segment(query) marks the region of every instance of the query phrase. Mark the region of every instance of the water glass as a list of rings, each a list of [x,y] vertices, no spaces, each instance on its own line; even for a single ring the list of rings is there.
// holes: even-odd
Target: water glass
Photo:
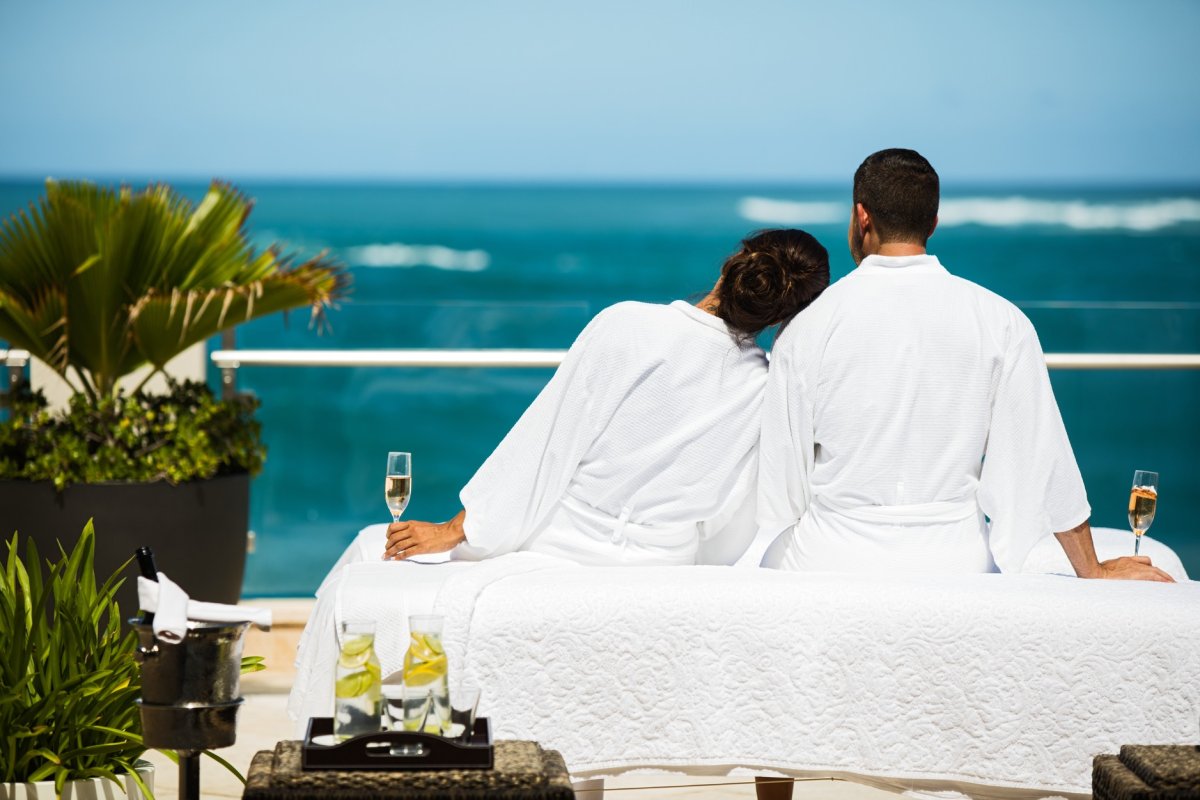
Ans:
[[[445,735],[452,738],[460,737],[469,738],[474,730],[477,709],[481,693],[480,689],[476,687],[463,685],[452,685],[449,691],[449,700],[451,711],[451,725]]]
[[[432,705],[432,697],[427,686],[412,687],[402,684],[383,684],[382,691],[386,705],[386,716],[389,729],[395,731],[423,731]]]

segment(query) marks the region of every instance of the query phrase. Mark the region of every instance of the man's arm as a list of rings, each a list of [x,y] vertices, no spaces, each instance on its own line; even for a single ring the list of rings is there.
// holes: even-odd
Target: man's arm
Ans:
[[[1168,574],[1151,565],[1150,558],[1143,556],[1122,557],[1101,562],[1097,558],[1091,533],[1090,521],[1085,521],[1071,530],[1054,533],[1077,575],[1082,578],[1092,578],[1146,580],[1166,582],[1175,582]]]

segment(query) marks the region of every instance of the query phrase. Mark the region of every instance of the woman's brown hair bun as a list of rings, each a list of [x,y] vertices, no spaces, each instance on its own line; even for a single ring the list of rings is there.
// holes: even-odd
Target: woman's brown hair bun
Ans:
[[[755,232],[742,241],[740,250],[728,258],[722,267],[721,278],[717,291],[718,307],[716,314],[731,328],[745,335],[754,336],[766,328],[786,321],[805,308],[829,285],[828,252],[811,234],[795,229],[772,229]]]

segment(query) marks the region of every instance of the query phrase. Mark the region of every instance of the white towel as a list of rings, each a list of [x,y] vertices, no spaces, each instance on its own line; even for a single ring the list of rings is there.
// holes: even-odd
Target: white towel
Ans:
[[[139,575],[138,582],[139,605],[143,610],[154,613],[153,628],[156,638],[169,643],[181,642],[186,634],[188,622],[234,623],[249,622],[264,630],[269,630],[272,620],[272,612],[268,609],[194,601],[190,600],[182,588],[167,577],[165,573],[159,571],[157,582]]]

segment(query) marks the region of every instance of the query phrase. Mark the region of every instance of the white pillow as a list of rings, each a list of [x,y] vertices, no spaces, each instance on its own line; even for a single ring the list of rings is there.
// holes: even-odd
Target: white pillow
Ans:
[[[1031,550],[1020,572],[1031,573],[1075,575],[1074,571],[1064,551],[1052,533],[1042,538]],[[1092,535],[1098,560],[1102,561],[1133,554],[1134,538],[1131,531],[1108,528],[1092,528]],[[1138,554],[1148,556],[1154,565],[1179,581],[1189,580],[1180,558],[1170,547],[1144,534]]]

